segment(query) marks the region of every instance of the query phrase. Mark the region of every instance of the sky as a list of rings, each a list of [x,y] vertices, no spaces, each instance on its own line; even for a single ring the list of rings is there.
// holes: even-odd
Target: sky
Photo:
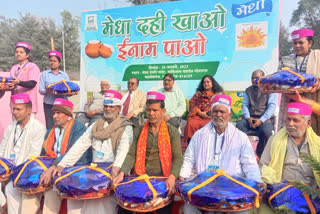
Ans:
[[[68,10],[75,16],[80,16],[82,10],[92,10],[103,9],[128,6],[130,4],[125,0],[66,0],[56,0],[52,1],[36,0],[1,0],[0,9],[0,16],[4,16],[7,18],[19,18],[20,14],[30,13],[39,16],[50,17],[56,20],[57,24],[60,24],[61,20],[60,12],[64,10]],[[282,0],[281,20],[287,28],[289,24],[292,12],[294,10],[298,7],[296,3],[300,0]]]

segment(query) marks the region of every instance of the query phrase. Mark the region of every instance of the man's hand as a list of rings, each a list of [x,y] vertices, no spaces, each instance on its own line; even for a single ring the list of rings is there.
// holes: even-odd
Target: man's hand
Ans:
[[[57,176],[55,175],[61,176],[61,172],[63,171],[64,167],[58,165],[53,172],[52,177]]]
[[[250,117],[246,119],[248,121],[250,128],[254,128],[252,127],[253,123],[253,118]]]
[[[89,110],[86,114],[87,117],[92,118],[96,113],[96,111],[94,110],[90,111]]]
[[[132,119],[130,118],[134,116],[134,113],[132,112],[130,112],[125,116],[129,119]]]
[[[319,86],[319,79],[318,77],[316,82],[312,87],[312,88],[310,92],[313,93],[314,93],[318,90]]]
[[[112,168],[111,173],[112,179],[115,179],[118,175],[120,171],[120,167],[115,166],[113,167]]]
[[[301,94],[297,91],[296,90],[294,95],[289,95],[288,97],[293,100],[297,102],[305,103],[304,102],[304,97],[300,95]]]
[[[165,182],[166,186],[167,191],[168,189],[168,194],[169,196],[175,193],[175,187],[176,177],[172,174],[170,174],[168,178],[167,178]]]
[[[12,83],[7,83],[8,89],[10,90],[14,89],[15,85]]]
[[[6,181],[10,178],[10,174],[6,175],[4,175],[0,176],[0,182],[2,182]]]
[[[123,181],[124,177],[124,172],[121,171],[118,175],[118,176],[113,179],[112,182],[113,187],[114,186],[118,184]]]
[[[264,194],[267,190],[267,186],[264,182],[260,182],[259,184],[258,182],[258,187],[263,187],[264,191],[263,190]]]
[[[179,181],[184,182],[185,179],[181,176],[178,177]]]
[[[39,185],[42,185],[46,187],[50,186],[52,183],[53,172],[55,171],[55,166],[52,166],[50,167],[41,174],[40,178]]]
[[[165,115],[163,118],[166,122],[170,120],[171,118],[169,114]]]
[[[253,120],[252,128],[254,128],[254,129],[262,125],[263,122],[259,119],[253,119],[252,122]]]

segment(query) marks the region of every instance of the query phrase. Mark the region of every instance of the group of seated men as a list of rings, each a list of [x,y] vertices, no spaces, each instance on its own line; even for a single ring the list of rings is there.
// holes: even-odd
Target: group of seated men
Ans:
[[[135,77],[131,77],[127,83],[127,89],[120,91],[122,97],[121,101],[122,105],[121,114],[129,119],[134,125],[139,126],[143,125],[143,121],[146,101],[146,93],[138,89],[139,85],[139,79]],[[179,88],[175,86],[174,76],[168,72],[164,77],[163,82],[163,88],[160,88],[158,91],[166,95],[165,106],[166,104],[166,113],[164,116],[164,120],[177,128],[179,128],[182,117],[186,110],[186,105],[185,98],[183,92]],[[89,126],[99,118],[103,116],[103,106],[102,104],[103,96],[110,87],[110,83],[106,80],[102,80],[100,84],[101,88],[100,92],[93,93],[92,95],[85,105],[84,109],[84,113],[80,114],[76,119]]]
[[[18,94],[11,97],[15,121],[7,127],[0,145],[0,157],[11,159],[17,164],[21,164],[33,155],[45,155],[56,159],[53,163],[41,176],[40,185],[51,186],[53,177],[61,174],[63,169],[80,163],[99,162],[114,162],[111,174],[114,186],[118,184],[133,171],[136,175],[149,174],[168,177],[165,182],[169,195],[175,194],[175,185],[177,180],[183,181],[190,178],[193,174],[215,169],[223,169],[230,175],[243,177],[257,181],[263,186],[289,179],[296,179],[312,186],[320,186],[320,179],[310,167],[299,158],[299,151],[306,152],[319,159],[320,149],[320,139],[312,130],[310,116],[312,112],[311,107],[301,103],[292,103],[288,104],[286,126],[268,140],[265,150],[262,154],[259,167],[252,147],[247,135],[230,122],[232,114],[231,109],[231,98],[227,95],[221,94],[214,97],[211,110],[211,122],[196,132],[192,138],[184,155],[181,150],[180,135],[176,127],[170,124],[177,115],[167,113],[167,100],[174,97],[171,84],[171,91],[167,91],[164,83],[164,93],[154,91],[150,91],[145,95],[146,103],[142,108],[148,119],[146,123],[137,122],[133,117],[138,118],[139,112],[134,110],[139,107],[130,109],[131,102],[137,95],[138,80],[132,77],[128,82],[128,91],[123,95],[119,92],[111,89],[106,90],[102,100],[103,106],[102,116],[87,128],[81,123],[73,119],[73,105],[70,101],[58,98],[55,101],[52,109],[55,126],[48,131],[40,122],[31,117],[32,104],[28,95],[24,94]],[[58,213],[60,208],[61,200],[56,191],[52,190],[33,195],[24,195],[14,188],[11,181],[5,186],[5,192],[9,213],[38,213],[40,208],[40,199],[44,197],[43,213]],[[111,195],[100,199],[84,200],[68,200],[67,205],[68,213],[93,213],[97,214],[132,213],[119,207],[115,196]],[[184,204],[184,214],[201,213],[197,208]],[[173,202],[167,206],[157,210],[157,213],[170,213]],[[0,181],[7,181],[9,176],[1,176]],[[172,103],[168,103],[168,107],[172,107]]]

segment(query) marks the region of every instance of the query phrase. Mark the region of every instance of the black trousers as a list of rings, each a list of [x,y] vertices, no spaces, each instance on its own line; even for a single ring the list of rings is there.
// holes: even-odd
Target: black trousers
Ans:
[[[47,130],[51,129],[54,125],[53,116],[52,110],[51,110],[53,106],[54,105],[43,103],[44,105],[44,111],[45,115],[46,125]]]

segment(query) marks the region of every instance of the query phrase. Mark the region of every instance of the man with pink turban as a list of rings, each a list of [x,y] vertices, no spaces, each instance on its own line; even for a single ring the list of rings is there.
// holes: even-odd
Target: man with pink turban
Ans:
[[[295,102],[287,104],[286,124],[281,130],[269,139],[261,158],[260,165],[262,177],[265,182],[269,184],[278,183],[284,180],[298,180],[315,187],[320,185],[320,177],[311,167],[300,158],[300,153],[305,153],[309,154],[318,161],[320,161],[320,138],[316,134],[311,127],[311,120],[312,108],[306,104]]]
[[[194,168],[196,174],[210,170],[223,169],[228,174],[232,176],[238,176],[254,180],[261,183],[262,181],[259,169],[253,149],[247,135],[235,127],[230,121],[232,115],[231,108],[231,98],[227,95],[221,94],[214,97],[211,112],[212,120],[206,125],[195,133],[192,138],[184,155],[184,161],[180,173],[179,179],[182,181],[191,177]],[[184,206],[184,214],[201,214],[200,210],[186,203]],[[249,211],[242,211],[235,213],[239,214],[245,214]]]

